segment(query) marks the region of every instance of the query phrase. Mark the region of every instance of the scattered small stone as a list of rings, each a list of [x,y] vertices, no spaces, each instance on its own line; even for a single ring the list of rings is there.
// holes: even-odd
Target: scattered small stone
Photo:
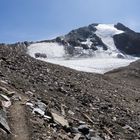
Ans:
[[[123,128],[123,129],[127,129],[131,131],[135,131],[134,130],[131,126],[127,125],[126,124]]]
[[[70,110],[67,112],[71,115],[72,115],[76,114]]]
[[[10,107],[11,105],[11,101],[2,101],[2,106],[6,108]]]
[[[0,90],[3,91],[4,94],[6,94],[6,96],[11,97],[17,92],[14,91],[10,91],[5,88],[6,87],[1,87],[0,85]]]
[[[51,121],[52,117],[45,115],[44,114],[44,118],[49,119],[50,119]]]
[[[77,134],[76,135],[73,139],[75,140],[79,140],[81,136],[81,134],[79,133]]]
[[[33,92],[29,91],[28,91],[24,93],[27,95],[32,96],[35,94]]]
[[[46,108],[47,107],[45,103],[44,103],[39,100],[34,104],[43,111],[45,112]]]
[[[65,111],[64,106],[65,105],[61,104],[61,113],[64,117],[65,115]]]
[[[22,100],[21,96],[15,95],[11,98],[15,101],[21,101]]]
[[[89,140],[103,140],[100,136],[96,135],[95,137],[91,137],[91,139]]]
[[[79,133],[78,128],[74,127],[73,126],[70,130],[71,133]]]
[[[82,135],[86,135],[89,134],[89,129],[87,125],[80,125],[78,128],[78,130],[82,133],[84,134]]]
[[[87,115],[83,113],[82,113],[85,118],[88,119],[89,122],[93,124],[94,124],[94,123],[91,118]]]
[[[87,123],[83,121],[79,121],[80,126],[81,125],[85,124]]]
[[[0,81],[0,82],[7,85],[9,83],[7,81],[1,80]]]
[[[104,127],[104,129],[106,132],[107,133],[112,137],[113,137],[113,135],[111,131],[106,127]]]
[[[32,109],[34,105],[32,103],[28,102],[27,101],[26,105],[31,107]]]
[[[10,101],[10,97],[9,99],[6,95],[0,94],[0,96],[3,100],[8,101]]]
[[[41,115],[42,116],[44,116],[45,112],[43,111],[39,108],[34,108],[33,111],[33,113],[37,113]]]

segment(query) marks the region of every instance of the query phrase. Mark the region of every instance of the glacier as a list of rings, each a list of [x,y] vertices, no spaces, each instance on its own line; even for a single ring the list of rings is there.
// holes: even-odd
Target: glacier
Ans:
[[[97,30],[96,30],[95,34],[99,37],[101,38],[102,42],[106,45],[108,49],[107,50],[103,50],[103,49],[99,47],[98,50],[94,51],[92,56],[88,57],[68,57],[67,53],[66,52],[66,46],[60,44],[56,42],[44,42],[31,44],[28,48],[28,50],[27,52],[30,56],[40,60],[66,67],[80,71],[87,72],[103,74],[107,72],[117,68],[126,66],[130,64],[132,62],[137,60],[137,58],[123,54],[117,49],[114,43],[113,37],[115,34],[119,34],[123,33],[123,31],[116,29],[113,24],[98,24],[96,27]],[[35,55],[37,53],[46,54],[47,58],[40,57],[36,58]],[[90,50],[91,43],[92,43],[88,37],[86,42],[80,42],[83,44],[87,44],[89,47]],[[122,54],[120,55],[124,57],[122,58],[117,58],[118,54]],[[88,50],[82,50],[86,52]]]

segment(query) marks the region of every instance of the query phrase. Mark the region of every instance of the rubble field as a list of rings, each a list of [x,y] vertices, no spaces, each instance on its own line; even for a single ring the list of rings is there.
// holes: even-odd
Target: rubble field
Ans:
[[[26,54],[26,47],[22,44],[18,45],[0,45],[0,140],[140,140],[140,61],[133,62],[128,66],[114,70],[103,75],[91,73],[82,72],[44,62],[33,58]]]

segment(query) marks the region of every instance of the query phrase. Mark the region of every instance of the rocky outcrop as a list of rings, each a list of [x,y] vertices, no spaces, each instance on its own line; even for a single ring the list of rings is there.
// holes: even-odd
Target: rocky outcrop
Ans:
[[[130,31],[126,32],[128,31],[124,32],[123,34],[116,35],[114,36],[114,40],[116,47],[124,53],[131,55],[140,56],[140,34],[138,33],[132,32]]]
[[[128,32],[131,33],[135,33],[135,32],[127,27],[121,23],[117,23],[117,24],[113,26],[119,30],[121,30],[128,33]]]

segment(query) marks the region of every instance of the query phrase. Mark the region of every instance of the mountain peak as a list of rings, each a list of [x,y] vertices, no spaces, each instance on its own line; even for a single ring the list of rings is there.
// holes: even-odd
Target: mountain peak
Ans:
[[[58,64],[72,68],[77,70],[81,70],[91,72],[93,71],[100,72],[100,73],[105,72],[115,67],[115,68],[121,65],[122,66],[126,65],[135,60],[133,56],[129,56],[132,55],[139,55],[140,53],[140,35],[132,31],[121,23],[117,23],[116,25],[112,24],[99,24],[95,23],[97,24],[91,24],[71,31],[67,34],[63,36],[58,37],[52,40],[45,41],[38,43],[33,44],[28,48],[29,52],[28,52],[31,56],[42,60],[43,59],[46,61],[53,63]],[[106,64],[105,68],[98,69],[94,68],[94,65],[97,67],[101,65],[98,63],[104,63],[104,59],[108,61],[108,64]],[[87,66],[86,70],[84,70],[85,66]],[[91,66],[93,62],[95,64]],[[99,60],[97,59],[101,59],[101,61]]]
[[[116,23],[118,24],[114,25],[118,30],[122,30],[126,32],[135,32],[121,23]]]

